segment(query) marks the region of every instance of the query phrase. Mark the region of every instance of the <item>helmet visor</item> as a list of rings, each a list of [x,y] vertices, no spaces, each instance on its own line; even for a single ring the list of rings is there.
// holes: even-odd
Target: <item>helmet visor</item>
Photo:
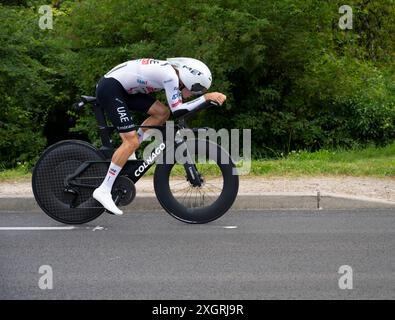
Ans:
[[[202,95],[207,92],[207,88],[206,88],[200,84],[198,83],[196,83],[192,85],[191,90],[190,90],[192,94],[196,96],[198,95]]]

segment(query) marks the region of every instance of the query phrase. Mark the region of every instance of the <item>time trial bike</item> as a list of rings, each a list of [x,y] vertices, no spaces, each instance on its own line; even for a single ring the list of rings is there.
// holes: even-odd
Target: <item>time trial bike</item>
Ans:
[[[147,158],[128,160],[116,180],[112,189],[112,195],[115,203],[121,207],[130,204],[136,196],[135,185],[156,162],[153,178],[155,194],[162,208],[175,218],[187,223],[206,223],[219,218],[229,210],[237,197],[239,181],[235,164],[228,152],[216,143],[207,139],[199,139],[197,134],[189,138],[180,135],[181,130],[188,129],[195,133],[209,128],[188,128],[187,120],[201,110],[217,105],[210,100],[201,107],[189,112],[174,113],[174,130],[170,135],[166,126],[145,126],[143,127],[159,130],[164,138],[158,143]],[[88,142],[80,140],[63,140],[49,147],[42,153],[33,169],[32,178],[32,187],[35,200],[43,211],[53,219],[66,224],[81,224],[89,222],[101,215],[106,209],[92,197],[93,190],[101,184],[108,170],[114,150],[114,146],[111,137],[114,127],[108,127],[104,111],[94,97],[81,95],[81,100],[74,105],[79,111],[87,105],[92,105],[97,123],[102,146],[98,149]]]

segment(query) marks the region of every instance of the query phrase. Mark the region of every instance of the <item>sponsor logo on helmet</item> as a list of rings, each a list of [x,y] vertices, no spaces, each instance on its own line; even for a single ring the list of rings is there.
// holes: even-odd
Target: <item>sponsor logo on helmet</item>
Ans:
[[[192,68],[184,65],[183,68],[185,68],[189,70],[191,74],[192,73],[193,75],[197,75],[199,76],[203,74],[203,73],[198,70]]]

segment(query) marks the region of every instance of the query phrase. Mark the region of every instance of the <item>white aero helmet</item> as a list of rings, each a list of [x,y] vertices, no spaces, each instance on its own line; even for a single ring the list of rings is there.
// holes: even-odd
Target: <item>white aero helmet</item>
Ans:
[[[191,58],[179,57],[174,58],[169,58],[166,60],[178,70],[180,79],[187,89],[191,91],[195,95],[200,95],[206,92],[210,88],[212,81],[212,77],[210,69],[202,62],[196,59]]]

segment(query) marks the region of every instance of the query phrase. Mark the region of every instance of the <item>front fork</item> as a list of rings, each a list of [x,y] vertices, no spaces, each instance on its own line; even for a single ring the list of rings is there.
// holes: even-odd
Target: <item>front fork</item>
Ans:
[[[189,164],[187,163],[183,165],[186,171],[187,176],[187,180],[191,183],[193,187],[201,187],[204,181],[197,169],[196,165],[192,163],[193,164]]]
[[[186,149],[186,160],[185,164],[183,164],[186,174],[187,181],[194,187],[200,187],[202,186],[204,182],[203,178],[198,171],[195,163],[193,158],[188,149],[187,147]],[[186,140],[180,141],[176,141],[176,148],[180,146],[182,144],[186,142]]]

